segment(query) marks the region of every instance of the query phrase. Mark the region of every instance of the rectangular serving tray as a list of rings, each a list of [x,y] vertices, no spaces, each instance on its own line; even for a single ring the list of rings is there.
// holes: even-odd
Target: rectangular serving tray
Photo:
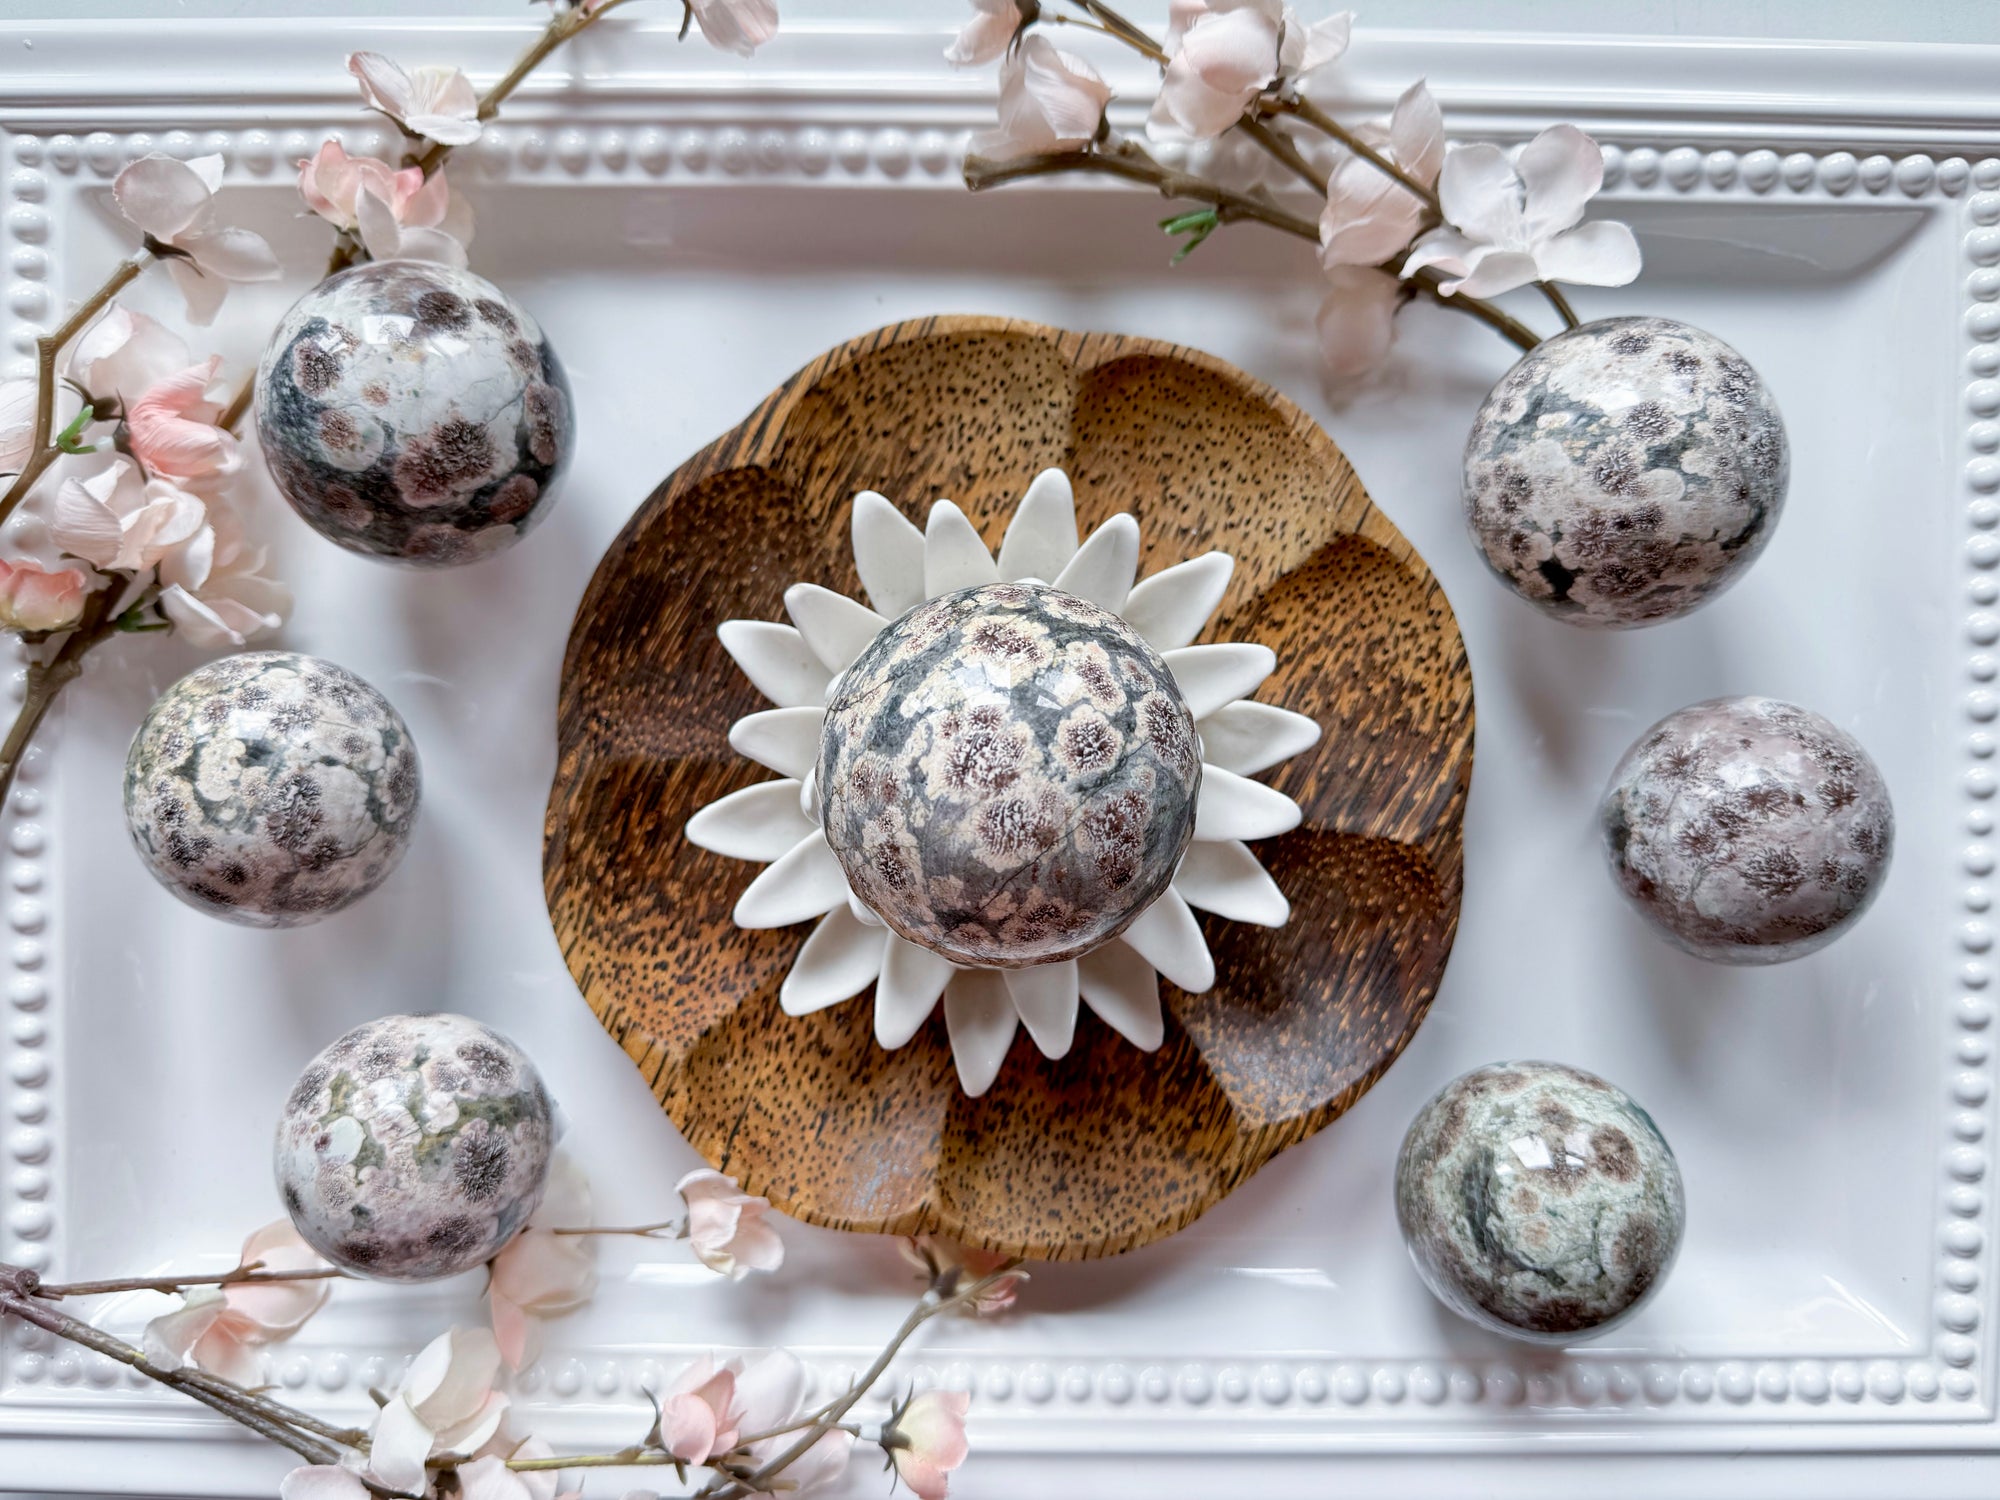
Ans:
[[[951,17],[911,0],[909,23],[802,20],[747,69],[652,22],[585,39],[452,169],[480,211],[473,263],[539,315],[575,382],[582,447],[553,517],[525,545],[477,568],[397,573],[319,543],[273,499],[260,515],[300,600],[284,643],[338,659],[384,689],[408,718],[427,764],[424,827],[394,883],[345,915],[290,934],[231,929],[175,904],[128,853],[118,799],[123,750],[144,707],[199,654],[149,639],[105,650],[45,730],[3,820],[0,1255],[72,1278],[228,1262],[243,1234],[273,1215],[267,1133],[296,1068],[341,1029],[393,1009],[463,1009],[518,1037],[543,1066],[610,1222],[661,1217],[691,1156],[574,992],[544,915],[539,867],[558,668],[572,612],[602,548],[656,482],[822,348],[896,318],[965,310],[1160,337],[1208,349],[1278,386],[1324,422],[1449,591],[1473,659],[1480,721],[1462,929],[1443,991],[1407,1055],[1359,1106],[1176,1238],[1118,1261],[1040,1269],[1011,1321],[936,1329],[904,1358],[908,1376],[972,1388],[974,1456],[954,1494],[1301,1493],[1990,1494],[2000,1479],[1989,1287],[1995,720],[2000,701],[2000,169],[1991,48],[1788,47],[1359,33],[1341,97],[1377,110],[1426,73],[1456,135],[1515,139],[1567,118],[1607,142],[1610,211],[1639,229],[1648,269],[1635,288],[1576,294],[1585,317],[1630,311],[1682,316],[1735,344],[1767,377],[1791,425],[1793,486],[1775,541],[1742,585],[1697,616],[1634,635],[1587,634],[1538,617],[1490,580],[1461,529],[1456,456],[1474,406],[1510,356],[1483,328],[1423,306],[1404,316],[1393,363],[1367,391],[1330,407],[1313,372],[1314,264],[1300,248],[1236,228],[1170,272],[1153,199],[1093,183],[967,196],[955,160],[990,115],[993,78],[938,62]],[[326,251],[323,225],[297,218],[289,164],[333,128],[356,150],[389,144],[355,105],[340,59],[360,45],[497,76],[532,22],[224,21],[13,24],[0,63],[7,361],[125,250],[107,187],[122,162],[151,149],[226,156],[230,216],[270,236],[290,279],[234,298],[210,341],[239,369]],[[1387,1183],[1404,1124],[1442,1082],[1478,1062],[1540,1055],[1604,1072],[1653,1110],[1685,1167],[1690,1222],[1682,1260],[1656,1302],[1606,1341],[1562,1354],[1520,1350],[1450,1319],[1423,1293],[1398,1243]],[[1666,949],[1624,910],[1600,867],[1590,814],[1610,764],[1646,724],[1693,699],[1754,690],[1805,702],[1861,737],[1896,796],[1900,846],[1888,890],[1858,930],[1819,956],[1769,971],[1718,970]],[[899,1318],[908,1276],[890,1244],[791,1227],[781,1275],[731,1287],[664,1246],[607,1243],[596,1303],[560,1325],[514,1389],[529,1424],[561,1445],[622,1445],[647,1425],[641,1387],[693,1351],[787,1342],[836,1385]],[[0,1488],[190,1496],[271,1494],[284,1458],[103,1363],[12,1328],[0,1336]],[[280,1389],[328,1414],[355,1413],[432,1332],[480,1316],[477,1276],[429,1290],[350,1286],[270,1364]],[[1143,73],[1110,69],[1123,99],[1145,97]],[[887,1481],[857,1465],[851,1491],[878,1495]]]

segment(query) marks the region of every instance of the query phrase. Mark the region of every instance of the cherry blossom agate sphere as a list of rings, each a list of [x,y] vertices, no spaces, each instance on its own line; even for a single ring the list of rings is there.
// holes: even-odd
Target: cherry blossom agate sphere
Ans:
[[[336,1040],[306,1066],[287,1098],[276,1135],[275,1170],[280,1195],[300,1235],[336,1266],[367,1277],[408,1283],[456,1275],[488,1261],[525,1225],[544,1192],[553,1144],[553,1108],[536,1068],[511,1040],[463,1015],[397,1015],[365,1023]]]
[[[1768,697],[1737,697],[1700,702],[1662,719],[1626,752],[1611,777],[1599,814],[1613,877],[1635,908],[1672,942],[1699,957],[1734,964],[1767,964],[1796,958],[1822,948],[1850,926],[1873,901],[1889,869],[1894,835],[1893,809],[1882,776],[1859,742],[1818,714]]]
[[[1001,583],[945,594],[915,608],[882,631],[839,680],[828,708],[817,772],[827,837],[859,899],[903,937],[968,967],[1020,967],[1072,958],[1116,936],[1166,889],[1192,834],[1201,765],[1193,720],[1167,666],[1146,642],[1117,616],[1085,600],[1034,583]]]
[[[547,513],[553,486],[574,445],[570,393],[562,368],[533,318],[508,295],[471,273],[431,262],[389,261],[360,265],[328,278],[298,301],[282,320],[260,364],[255,388],[259,443],[279,489],[313,529],[349,550],[415,566],[443,566],[476,560],[512,545]]]
[[[393,706],[367,682],[332,662],[293,653],[261,652],[236,655],[198,668],[167,689],[144,718],[128,752],[123,791],[127,827],[148,869],[168,890],[195,908],[247,926],[292,927],[318,920],[355,902],[382,882],[402,859],[414,827],[422,787],[418,758],[407,727]]]
[[[1396,1168],[1395,1196],[1399,1225],[1421,1278],[1438,1298],[1458,1314],[1502,1334],[1534,1342],[1565,1343],[1600,1333],[1631,1315],[1664,1279],[1677,1254],[1685,1222],[1683,1186],[1675,1158],[1651,1117],[1621,1090],[1583,1070],[1545,1062],[1514,1062],[1478,1068],[1450,1083],[1418,1113],[1405,1138]]]
[[[1662,318],[1629,317],[1594,322],[1555,336],[1528,352],[1495,387],[1478,411],[1464,455],[1463,497],[1471,530],[1493,571],[1519,595],[1560,619],[1582,626],[1635,627],[1687,614],[1732,584],[1765,547],[1785,499],[1789,464],[1785,428],[1769,391],[1750,364],[1720,340],[1685,324]]]

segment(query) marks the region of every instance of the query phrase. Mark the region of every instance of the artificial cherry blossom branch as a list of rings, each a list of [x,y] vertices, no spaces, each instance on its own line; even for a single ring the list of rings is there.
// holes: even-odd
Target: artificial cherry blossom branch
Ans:
[[[968,189],[978,191],[1029,178],[1080,172],[1114,176],[1156,187],[1163,196],[1205,202],[1215,208],[1222,223],[1248,219],[1317,244],[1320,236],[1317,225],[1264,199],[1225,188],[1206,179],[1165,166],[1131,140],[1120,140],[1098,149],[1040,153],[998,160],[969,154],[962,165]],[[1439,303],[1465,312],[1486,323],[1523,350],[1534,348],[1541,341],[1532,329],[1491,302],[1461,294],[1446,296],[1439,289],[1441,277],[1428,269],[1407,279],[1413,289]]]
[[[118,631],[119,614],[114,611],[118,586],[117,581],[90,594],[78,623],[60,637],[60,643],[47,660],[27,664],[24,698],[0,746],[0,805],[4,805],[22,758],[34,734],[63,688],[80,674],[86,654]]]
[[[149,1290],[170,1293],[201,1286],[224,1287],[234,1285],[341,1279],[347,1279],[347,1273],[336,1267],[325,1267],[292,1271],[263,1270],[261,1262],[251,1262],[226,1272],[172,1276],[123,1278],[60,1284],[39,1284],[35,1294],[47,1300]]]
[[[63,349],[109,304],[115,295],[139,275],[153,255],[151,245],[119,263],[101,286],[50,333],[37,337],[37,400],[30,451],[22,467],[0,498],[0,523],[5,520],[28,494],[37,480],[63,450],[52,440],[58,388],[57,361]]]

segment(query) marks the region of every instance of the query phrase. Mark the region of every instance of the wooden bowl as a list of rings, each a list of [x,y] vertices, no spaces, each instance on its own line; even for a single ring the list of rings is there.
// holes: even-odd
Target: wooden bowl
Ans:
[[[652,494],[606,553],[580,606],[562,671],[558,767],[545,822],[545,891],[555,931],[582,994],[696,1150],[791,1215],[818,1225],[876,1232],[938,1232],[970,1244],[1037,1258],[1084,1258],[1134,1249],[1185,1226],[1279,1152],[1349,1109],[1406,1046],[1432,999],[1456,930],[1462,879],[1461,825],[1473,751],[1473,692],[1466,652],[1442,590],[1410,545],[1372,505],[1339,448],[1288,400],[1216,359],[1161,342],[959,316],[896,324],[833,349],[775,390],[743,424],[689,460]],[[800,579],[859,594],[847,533],[852,494],[872,487],[919,521],[937,496],[955,498],[992,544],[1034,474],[1052,464],[1071,474],[1082,528],[1129,509],[1144,532],[1141,575],[1216,545],[1238,564],[1208,638],[1267,642],[1280,665],[1257,697],[1313,716],[1325,738],[1270,777],[1303,807],[1304,826],[1257,849],[1294,908],[1281,931],[1204,918],[1220,978],[1205,995],[1162,986],[1168,1033],[1158,1053],[1139,1052],[1086,1011],[1068,1057],[1047,1061],[1021,1033],[989,1094],[969,1101],[958,1088],[940,1011],[905,1048],[887,1053],[872,1040],[872,994],[796,1020],[780,1013],[777,989],[808,929],[739,931],[730,908],[758,868],[695,849],[681,831],[695,809],[769,774],[729,749],[728,725],[764,704],[716,641],[721,620],[782,617],[781,591]]]

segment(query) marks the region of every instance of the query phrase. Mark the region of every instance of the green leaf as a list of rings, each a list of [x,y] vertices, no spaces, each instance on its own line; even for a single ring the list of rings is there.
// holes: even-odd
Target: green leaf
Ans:
[[[1209,207],[1174,215],[1160,221],[1159,227],[1170,236],[1187,236],[1169,264],[1178,265],[1221,225],[1220,215],[1215,208]]]
[[[84,429],[94,419],[94,407],[86,402],[75,418],[55,439],[56,446],[64,453],[78,455],[94,453],[97,449],[96,445],[81,444],[79,440]]]

